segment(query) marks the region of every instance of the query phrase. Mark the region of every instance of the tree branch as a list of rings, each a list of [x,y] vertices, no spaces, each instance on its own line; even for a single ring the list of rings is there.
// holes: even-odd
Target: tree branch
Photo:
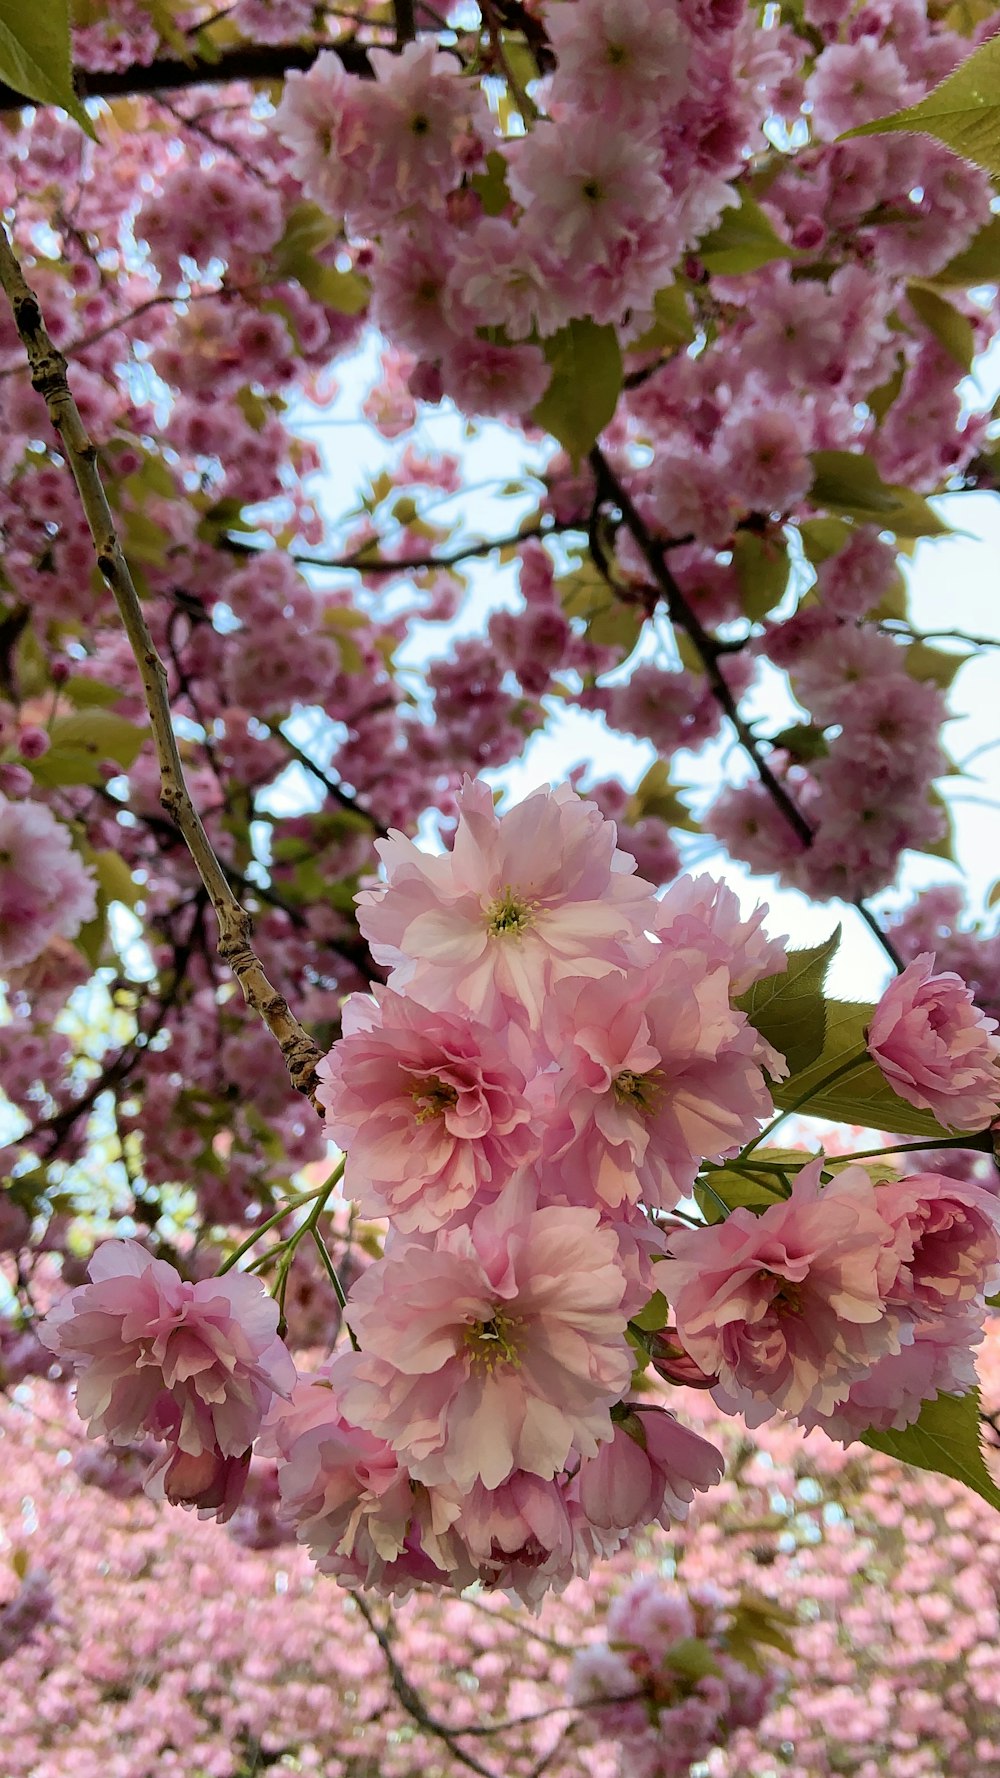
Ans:
[[[378,1643],[384,1658],[391,1687],[400,1705],[418,1725],[443,1743],[455,1759],[482,1778],[497,1778],[495,1774],[462,1748],[457,1738],[458,1731],[454,1731],[428,1712],[422,1699],[405,1674],[395,1656],[388,1633],[377,1620],[361,1593],[356,1590],[353,1595],[356,1606]]]
[[[252,920],[236,897],[215,854],[187,787],[171,719],[166,671],[153,642],[116,530],[99,470],[97,450],[87,433],[68,384],[66,360],[53,344],[45,328],[37,298],[27,284],[4,229],[0,227],[0,281],[30,363],[32,385],[43,398],[75,480],[97,554],[98,566],[114,597],[141,676],[160,772],[162,806],[182,833],[217,916],[219,929],[218,952],[236,976],[246,1001],[261,1018],[280,1046],[293,1085],[315,1103],[316,1067],[322,1053],[268,979],[251,944]]]
[[[417,555],[393,559],[385,556],[367,557],[363,549],[342,557],[321,557],[305,553],[289,552],[291,560],[297,565],[391,577],[424,570],[445,570],[466,560],[488,556],[495,550],[511,548],[528,539],[559,535],[563,530],[577,530],[578,526],[543,525],[539,523],[502,537],[482,540],[464,545],[442,554]],[[251,544],[239,537],[227,534],[220,539],[220,546],[235,555],[248,558],[261,555],[268,546]]]
[[[699,655],[714,696],[731,723],[764,788],[806,849],[813,843],[814,830],[768,762],[753,731],[746,722],[720,666],[720,656],[728,651],[705,629],[670,570],[664,552],[645,523],[630,496],[597,445],[588,457],[597,483],[598,496],[610,500],[617,507],[655,579],[671,621],[689,637]],[[899,973],[905,968],[903,959],[867,904],[860,897],[852,902]]]
[[[375,78],[367,46],[352,39],[327,43],[274,45],[243,45],[223,51],[215,62],[166,58],[145,65],[135,64],[116,70],[74,70],[74,83],[80,99],[141,95],[244,80],[276,80],[291,71],[307,71],[325,48],[337,55],[347,72],[363,79]],[[10,87],[0,83],[0,112],[24,109],[35,103]]]

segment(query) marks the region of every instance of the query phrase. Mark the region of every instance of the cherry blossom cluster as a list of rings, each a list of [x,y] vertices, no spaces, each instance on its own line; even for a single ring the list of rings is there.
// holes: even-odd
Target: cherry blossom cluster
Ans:
[[[615,1598],[607,1614],[607,1644],[591,1644],[574,1657],[571,1695],[588,1707],[587,1721],[595,1737],[619,1741],[621,1778],[687,1778],[692,1766],[704,1760],[712,1748],[726,1744],[735,1730],[757,1728],[777,1689],[774,1671],[755,1672],[729,1652],[726,1634],[729,1616],[726,1596],[714,1587],[699,1586],[686,1592],[646,1574]]]
[[[78,1405],[92,1432],[119,1444],[158,1441],[147,1489],[227,1520],[241,1504],[256,1439],[276,1467],[265,1489],[323,1569],[350,1584],[404,1594],[416,1584],[504,1586],[534,1605],[650,1522],[683,1519],[695,1494],[721,1479],[721,1456],[660,1403],[629,1394],[641,1341],[629,1324],[665,1296],[674,1326],[646,1347],[666,1379],[710,1386],[720,1407],[756,1425],[780,1411],[840,1436],[910,1424],[939,1392],[966,1393],[989,1291],[1000,1278],[1000,1208],[984,1189],[935,1173],[876,1181],[864,1166],[800,1162],[786,1197],[696,1228],[676,1212],[703,1170],[756,1148],[786,1063],[732,1001],[765,975],[781,976],[785,953],[720,885],[684,878],[660,900],[617,845],[614,825],[568,787],[540,790],[501,816],[485,784],[465,785],[451,851],[429,854],[398,833],[379,845],[386,878],[359,895],[360,926],[389,979],[345,1004],[341,1035],[319,1071],[328,1133],[345,1154],[345,1190],[362,1215],[389,1223],[384,1251],[352,1282],[344,1313],[353,1343],[301,1378],[277,1333],[278,1307],[257,1279],[235,1272],[191,1283],[132,1241],[101,1247],[83,1284],[54,1305],[42,1341],[79,1374]],[[1000,1104],[1000,1039],[956,975],[935,975],[922,955],[885,992],[868,1027],[865,1051],[900,1098],[964,1132],[990,1123]]]

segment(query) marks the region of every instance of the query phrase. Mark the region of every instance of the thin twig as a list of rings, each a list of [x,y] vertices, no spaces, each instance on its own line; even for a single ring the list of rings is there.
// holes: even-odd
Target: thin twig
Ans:
[[[235,974],[246,1000],[278,1042],[293,1085],[315,1103],[316,1067],[322,1053],[271,984],[251,944],[252,921],[231,888],[188,791],[173,728],[165,667],[154,645],[118,536],[99,470],[97,450],[88,435],[68,384],[66,360],[53,344],[45,328],[37,298],[27,284],[4,229],[0,228],[0,280],[29,360],[33,387],[45,399],[51,421],[75,480],[97,554],[98,566],[114,597],[141,676],[160,772],[160,802],[182,833],[217,916],[219,929],[218,952]]]
[[[356,1590],[353,1595],[356,1606],[377,1641],[384,1658],[391,1687],[399,1703],[406,1712],[421,1728],[441,1741],[461,1764],[478,1774],[480,1778],[498,1778],[496,1774],[463,1749],[451,1728],[429,1713],[422,1699],[407,1677],[396,1658],[388,1633],[379,1623],[361,1593]]]
[[[323,557],[305,553],[289,552],[291,560],[299,565],[339,571],[352,571],[362,574],[393,576],[424,570],[446,569],[469,559],[485,557],[495,550],[515,547],[525,540],[555,535],[564,529],[576,529],[580,527],[543,526],[538,524],[499,538],[486,539],[464,545],[444,554],[429,554],[392,559],[384,557],[365,558],[364,549],[342,557]],[[268,545],[251,544],[243,538],[227,535],[220,539],[220,545],[235,555],[248,558],[268,551]]]

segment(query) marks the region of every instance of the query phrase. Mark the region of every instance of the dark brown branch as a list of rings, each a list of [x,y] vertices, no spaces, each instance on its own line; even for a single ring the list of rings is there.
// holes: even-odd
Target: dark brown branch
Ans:
[[[565,529],[578,530],[578,526],[541,525],[536,524],[506,536],[464,545],[444,554],[431,554],[393,559],[382,557],[367,558],[363,550],[344,557],[323,557],[302,553],[291,553],[290,558],[296,565],[366,574],[390,576],[426,570],[444,570],[464,561],[487,556],[496,550],[514,547],[522,541],[556,535]],[[266,547],[248,543],[244,538],[228,535],[220,539],[220,545],[233,554],[248,558],[261,554]]]
[[[421,1728],[442,1742],[457,1761],[483,1778],[497,1778],[496,1774],[463,1749],[456,1736],[462,1731],[455,1731],[429,1713],[421,1697],[407,1677],[396,1658],[388,1632],[378,1621],[361,1593],[355,1591],[354,1598],[356,1606],[377,1641],[383,1656],[392,1690],[403,1709]]]
[[[274,45],[243,45],[222,52],[215,62],[164,58],[146,65],[134,64],[119,70],[75,70],[74,83],[81,99],[141,95],[237,81],[263,81],[280,79],[290,71],[307,71],[323,48],[334,51],[348,72],[366,80],[374,77],[367,46],[352,39],[327,43]],[[33,103],[9,87],[0,83],[0,112],[21,110]]]
[[[812,845],[814,830],[768,762],[753,731],[747,723],[720,666],[720,656],[728,651],[705,629],[669,568],[663,547],[653,536],[627,491],[598,446],[594,446],[589,459],[597,484],[597,495],[616,506],[653,575],[672,623],[687,635],[697,651],[714,696],[733,727],[765,790],[805,848]],[[903,959],[863,899],[853,899],[853,904],[899,973],[905,967]]]

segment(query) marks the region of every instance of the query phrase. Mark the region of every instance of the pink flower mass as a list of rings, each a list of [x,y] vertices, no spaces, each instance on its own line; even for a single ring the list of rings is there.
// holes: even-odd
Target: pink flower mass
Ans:
[[[987,390],[1000,324],[995,173],[986,113],[1000,73],[1000,0],[364,0],[41,0],[0,12],[0,488],[0,1660],[10,1668],[2,1778],[249,1778],[253,1772],[584,1778],[977,1778],[999,1769],[1000,1564],[976,1514],[1000,1506],[994,1306],[1000,1299],[1000,911],[949,884],[980,871],[1000,772],[982,709],[999,633],[973,573],[947,573],[1000,490],[1000,444]],[[137,1603],[130,1638],[107,1605],[110,1572]]]
[[[69,1293],[52,1310],[42,1331],[48,1348],[71,1363],[77,1374],[77,1407],[93,1434],[125,1443],[145,1433],[164,1440],[187,1459],[243,1458],[253,1443],[275,1394],[288,1396],[295,1382],[295,1366],[277,1333],[278,1308],[259,1282],[239,1273],[189,1284],[169,1265],[130,1240],[106,1243],[90,1261],[90,1282]],[[195,1477],[195,1494],[215,1479],[206,1469]]]
[[[914,959],[884,993],[868,1029],[868,1050],[892,1087],[906,1102],[931,1111],[947,1129],[978,1130],[993,1121],[1000,1106],[1000,1040],[995,1034],[998,1023],[975,1008],[970,991],[954,971],[934,975],[934,957],[925,953]]]

